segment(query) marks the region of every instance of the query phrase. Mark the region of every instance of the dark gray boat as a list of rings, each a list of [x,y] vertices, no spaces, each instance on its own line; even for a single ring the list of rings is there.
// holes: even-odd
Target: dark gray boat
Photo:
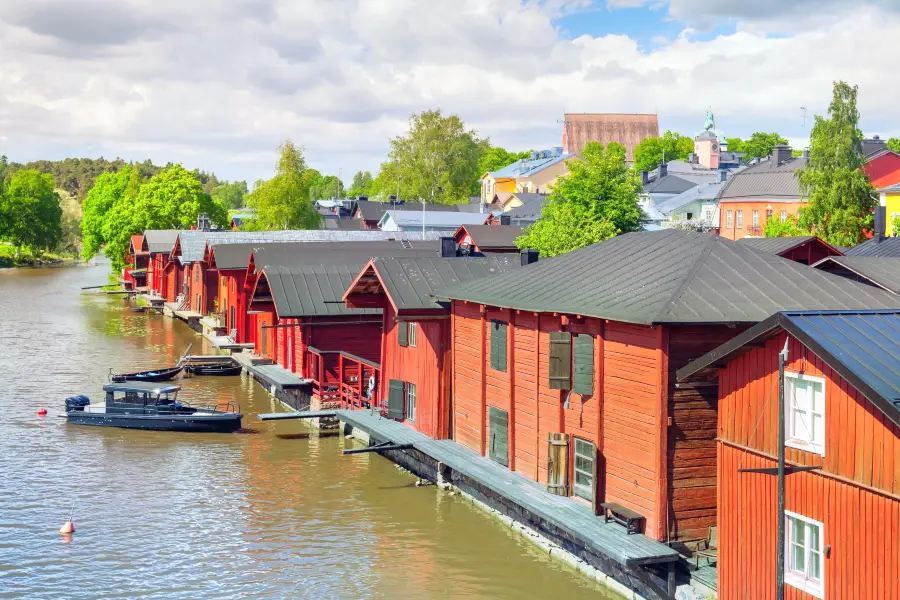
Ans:
[[[66,417],[70,423],[88,425],[164,431],[199,432],[232,432],[240,429],[242,416],[231,403],[221,407],[196,407],[179,401],[177,397],[181,389],[179,385],[129,381],[104,385],[105,398],[103,402],[92,403],[87,396],[75,396],[66,399]]]

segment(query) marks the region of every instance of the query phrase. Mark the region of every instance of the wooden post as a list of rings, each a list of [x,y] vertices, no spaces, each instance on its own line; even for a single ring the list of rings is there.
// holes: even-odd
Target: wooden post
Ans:
[[[480,409],[479,411],[480,451],[481,456],[486,456],[486,438],[488,434],[487,427],[486,384],[486,366],[485,361],[490,359],[487,350],[487,307],[481,304],[480,311],[481,346],[480,357]]]
[[[784,600],[784,573],[785,551],[785,441],[786,436],[784,384],[784,376],[785,364],[788,358],[788,347],[790,339],[787,335],[783,350],[779,353],[778,412],[778,453],[777,496],[776,551],[776,600]]]

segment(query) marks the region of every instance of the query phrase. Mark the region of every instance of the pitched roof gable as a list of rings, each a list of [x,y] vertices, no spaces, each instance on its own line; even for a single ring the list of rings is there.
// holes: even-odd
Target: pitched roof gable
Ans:
[[[348,309],[341,300],[344,291],[352,282],[364,263],[356,264],[273,266],[265,266],[259,280],[266,279],[279,318],[288,318],[314,316],[332,316],[352,314],[381,314],[381,309]]]
[[[807,160],[801,157],[791,159],[774,168],[771,161],[765,161],[736,173],[729,178],[719,193],[719,199],[725,201],[755,198],[776,199],[782,199],[790,201],[798,201],[804,196],[796,172],[806,167]]]
[[[495,248],[503,248],[507,249],[516,247],[515,240],[522,235],[522,228],[513,226],[503,225],[499,226],[491,225],[462,225],[456,233],[457,237],[462,229],[468,234],[474,245],[484,250]]]
[[[828,270],[829,265],[836,265],[844,268],[880,287],[895,294],[900,294],[900,258],[869,256],[832,256],[821,260],[814,265],[816,269]]]
[[[173,230],[145,230],[142,249],[146,252],[155,253],[164,253],[169,254],[173,249],[179,234],[183,230]]]

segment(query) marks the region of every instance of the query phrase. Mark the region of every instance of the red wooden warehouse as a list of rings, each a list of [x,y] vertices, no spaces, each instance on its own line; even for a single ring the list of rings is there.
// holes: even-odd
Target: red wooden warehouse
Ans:
[[[452,301],[453,381],[451,436],[460,443],[547,486],[550,491],[592,503],[612,502],[644,516],[646,534],[661,541],[704,537],[716,516],[716,393],[709,387],[684,388],[676,386],[675,371],[780,309],[797,308],[900,307],[897,297],[715,236],[700,233],[666,230],[629,234],[513,272],[446,290]]]
[[[377,309],[383,320],[379,327],[379,343],[381,347],[381,376],[379,397],[387,399],[389,416],[404,421],[419,431],[433,438],[443,439],[448,437],[450,425],[451,349],[450,313],[448,303],[439,301],[441,290],[447,286],[493,276],[512,270],[520,264],[519,255],[504,255],[487,258],[377,258],[370,261],[347,289],[343,297],[348,307]]]
[[[680,370],[677,377],[690,381],[718,380],[718,559],[720,597],[732,599],[775,599],[777,478],[767,473],[741,471],[776,467],[778,453],[779,354],[787,343],[788,354],[784,377],[785,457],[787,468],[815,467],[811,470],[790,472],[785,476],[785,560],[784,564],[785,598],[794,600],[859,598],[882,600],[900,598],[900,407],[900,311],[808,311],[779,313]]]
[[[762,251],[769,252],[805,265],[812,265],[830,256],[843,256],[842,252],[815,236],[789,236],[787,237],[747,237],[739,239],[736,243],[745,245]]]
[[[467,255],[480,256],[486,253],[519,253],[515,240],[522,235],[522,228],[506,225],[502,226],[490,225],[462,225],[453,236],[461,255]]]
[[[132,235],[130,240],[127,261],[128,266],[125,269],[123,275],[124,280],[131,285],[132,289],[143,290],[147,287],[147,271],[149,260],[149,253],[142,250],[143,242],[143,235]]]
[[[180,232],[179,230],[146,230],[141,248],[142,252],[147,254],[148,260],[146,284],[155,295],[165,296],[165,282],[164,272],[169,260],[170,255]]]

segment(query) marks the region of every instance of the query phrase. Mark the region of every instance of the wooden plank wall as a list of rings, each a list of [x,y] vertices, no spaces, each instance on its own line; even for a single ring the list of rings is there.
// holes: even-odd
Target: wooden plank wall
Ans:
[[[515,332],[510,362],[510,366],[514,373],[515,414],[514,435],[515,444],[510,449],[514,459],[514,469],[533,480],[541,480],[541,472],[546,483],[547,457],[547,442],[539,438],[538,425],[539,414],[538,399],[539,380],[538,369],[538,351],[539,335],[537,329],[538,317],[533,313],[520,313],[515,315]]]
[[[891,600],[900,596],[900,500],[870,491],[813,472],[789,474],[786,481],[786,509],[824,523],[823,544],[831,546],[830,557],[824,559],[825,599]],[[739,468],[771,468],[776,466],[776,461],[719,442],[718,448],[719,480],[718,557],[719,597],[737,600],[775,600],[776,478],[768,475],[737,472]],[[786,584],[784,597],[789,600],[810,600],[814,597]]]
[[[483,417],[481,402],[481,385],[484,368],[484,356],[486,348],[482,339],[483,326],[479,306],[460,302],[452,302],[452,319],[453,341],[452,350],[453,364],[452,381],[453,439],[464,446],[480,453],[482,452],[482,433],[481,425]]]
[[[514,335],[511,327],[507,325],[506,334],[506,363],[505,370],[501,371],[493,368],[490,361],[490,351],[484,354],[484,403],[487,408],[482,416],[484,420],[481,424],[482,431],[487,435],[490,430],[490,407],[495,407],[507,413],[509,429],[508,448],[510,460],[509,467],[514,468],[515,457],[513,440],[515,425],[511,413],[511,386],[514,360],[510,348]],[[486,347],[491,349],[493,331],[489,324],[493,321],[508,323],[510,318],[508,310],[492,308],[487,308]]]

